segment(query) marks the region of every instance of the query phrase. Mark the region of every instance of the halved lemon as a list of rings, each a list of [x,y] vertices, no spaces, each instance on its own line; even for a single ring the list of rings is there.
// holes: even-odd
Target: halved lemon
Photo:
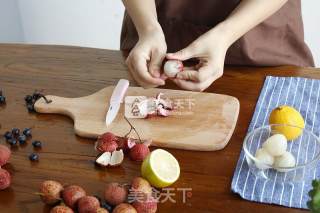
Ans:
[[[142,164],[141,169],[142,176],[150,182],[150,184],[158,188],[161,188],[166,187],[172,184],[179,178],[180,174],[180,167],[178,162],[174,156],[170,153],[169,152],[162,149],[157,149],[153,151],[145,158],[145,159]]]

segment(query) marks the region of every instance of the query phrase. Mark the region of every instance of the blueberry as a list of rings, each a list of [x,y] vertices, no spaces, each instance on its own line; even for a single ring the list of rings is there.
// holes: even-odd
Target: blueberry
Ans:
[[[109,204],[105,201],[101,201],[100,203],[101,207],[109,211],[110,212],[112,212],[113,208],[112,205]]]
[[[29,155],[29,160],[32,161],[38,161],[39,159],[39,158],[38,154],[34,153],[33,153]]]
[[[0,99],[0,105],[3,104],[7,103],[6,102],[6,99],[4,95],[3,97],[1,94]]]
[[[10,139],[8,139],[7,142],[12,146],[16,146],[17,144],[17,143],[16,139],[12,138]]]
[[[12,131],[13,136],[19,136],[20,132],[21,131],[17,128],[13,128]]]
[[[27,137],[25,135],[21,135],[17,138],[18,140],[21,145],[26,143]]]
[[[42,146],[42,145],[41,141],[33,141],[32,144],[34,148],[41,148]]]
[[[32,103],[33,101],[33,97],[31,95],[27,95],[26,97],[25,95],[25,99],[26,103]]]
[[[31,137],[32,135],[32,133],[31,128],[26,128],[23,130],[23,134],[27,137]]]
[[[13,136],[11,132],[9,131],[7,131],[4,135],[5,139],[8,140],[13,138]]]
[[[32,96],[33,100],[35,100],[35,101],[39,99],[41,95],[39,92],[34,92]]]
[[[34,112],[35,110],[34,111],[34,106],[31,102],[31,104],[29,103],[28,102],[27,107],[28,112]]]

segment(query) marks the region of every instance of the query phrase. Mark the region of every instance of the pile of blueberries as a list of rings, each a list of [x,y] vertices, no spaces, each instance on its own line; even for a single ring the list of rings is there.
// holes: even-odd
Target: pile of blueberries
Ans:
[[[43,99],[47,102],[45,103],[51,103],[51,100],[48,100],[44,95],[39,92],[35,91],[32,95],[26,95],[24,99],[26,103],[26,105],[28,112],[35,112],[34,105],[37,100],[41,98],[45,98]]]
[[[3,94],[2,90],[0,90],[0,105],[4,105],[6,102],[6,98]]]
[[[25,145],[28,139],[30,139],[32,136],[32,132],[31,128],[25,128],[22,132],[22,134],[19,133],[21,133],[20,129],[16,128],[14,128],[10,131],[7,131],[4,135],[5,138],[7,142],[8,143],[12,146],[10,147],[14,147],[18,145],[18,143],[21,145]],[[32,142],[33,147],[36,149],[40,149],[42,146],[42,142],[36,140]],[[39,155],[35,153],[33,153],[29,155],[29,159],[32,161],[38,161],[39,159]]]

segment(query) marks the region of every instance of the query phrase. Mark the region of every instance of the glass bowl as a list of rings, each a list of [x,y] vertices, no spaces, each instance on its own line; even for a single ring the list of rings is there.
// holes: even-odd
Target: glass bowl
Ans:
[[[294,126],[277,124],[275,125],[269,125],[258,128],[249,133],[245,138],[243,145],[244,150],[246,159],[250,170],[253,174],[259,178],[261,178],[279,182],[300,182],[304,180],[307,180],[308,176],[313,178],[316,166],[320,158],[320,141],[318,137],[309,130]],[[266,164],[255,158],[256,151],[262,147],[263,142],[267,140],[272,135],[282,133],[275,129],[284,127],[295,128],[299,129],[302,133],[299,137],[293,140],[289,140],[287,145],[287,151],[291,153],[295,158],[295,165],[292,167],[275,167],[275,166]]]

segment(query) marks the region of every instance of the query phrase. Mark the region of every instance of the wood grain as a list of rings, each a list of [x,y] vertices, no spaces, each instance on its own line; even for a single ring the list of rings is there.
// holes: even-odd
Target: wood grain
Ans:
[[[187,109],[181,109],[177,108],[170,116],[165,118],[160,116],[146,119],[130,119],[132,124],[139,133],[141,140],[153,139],[152,146],[182,149],[188,150],[209,151],[220,150],[226,146],[235,128],[239,112],[239,103],[237,99],[233,97],[225,95],[210,93],[203,93],[187,91],[163,89],[144,89],[140,87],[129,87],[125,96],[138,96],[155,97],[158,93],[163,93],[163,98],[167,98],[181,101],[190,100],[196,106],[190,106],[190,108],[183,103],[182,107]],[[48,95],[45,97],[52,102],[47,104],[43,99],[39,99],[35,104],[36,111],[40,113],[53,113],[66,115],[73,119],[74,123],[75,133],[80,136],[94,139],[106,132],[111,132],[118,136],[124,136],[130,131],[130,127],[124,118],[124,104],[122,104],[116,117],[111,125],[106,126],[105,121],[106,112],[109,108],[109,101],[114,89],[113,85],[98,91],[88,96],[75,98],[67,98]],[[131,137],[138,139],[137,134],[132,134]]]
[[[0,211],[4,213],[23,212],[21,213],[48,212],[48,207],[44,206],[38,197],[33,194],[37,190],[41,181],[48,179],[58,180],[64,183],[80,184],[91,194],[102,194],[105,183],[112,181],[129,182],[134,177],[140,174],[140,164],[133,162],[126,158],[121,167],[110,169],[99,169],[92,164],[96,154],[93,148],[93,140],[81,138],[74,135],[73,124],[71,119],[59,115],[31,114],[27,113],[24,103],[24,96],[31,93],[36,89],[41,90],[45,93],[68,97],[78,97],[88,95],[109,85],[113,85],[121,78],[130,78],[123,61],[122,52],[86,48],[55,46],[15,45],[4,45],[0,46],[0,88],[4,90],[7,97],[7,105],[0,108],[0,134],[13,127],[23,128],[32,126],[34,134],[33,139],[43,140],[43,147],[40,153],[40,163],[31,163],[27,158],[28,154],[34,151],[30,143],[26,146],[14,149],[10,163],[4,167],[12,173],[13,183],[9,190],[0,191]],[[178,188],[192,188],[192,196],[187,198],[187,203],[182,203],[182,193],[176,192],[176,203],[166,202],[159,205],[159,212],[169,213],[174,212],[215,212],[220,213],[231,212],[293,213],[305,211],[277,206],[246,201],[230,191],[230,184],[248,126],[254,111],[256,102],[266,75],[289,76],[299,76],[320,79],[319,69],[291,67],[284,67],[267,68],[227,67],[223,77],[215,82],[207,91],[230,95],[239,99],[241,106],[239,117],[235,132],[226,148],[220,151],[212,152],[199,152],[168,149],[180,162],[181,170],[181,178],[171,187]],[[168,82],[165,88],[178,89],[174,84]],[[6,144],[1,136],[1,143]]]

